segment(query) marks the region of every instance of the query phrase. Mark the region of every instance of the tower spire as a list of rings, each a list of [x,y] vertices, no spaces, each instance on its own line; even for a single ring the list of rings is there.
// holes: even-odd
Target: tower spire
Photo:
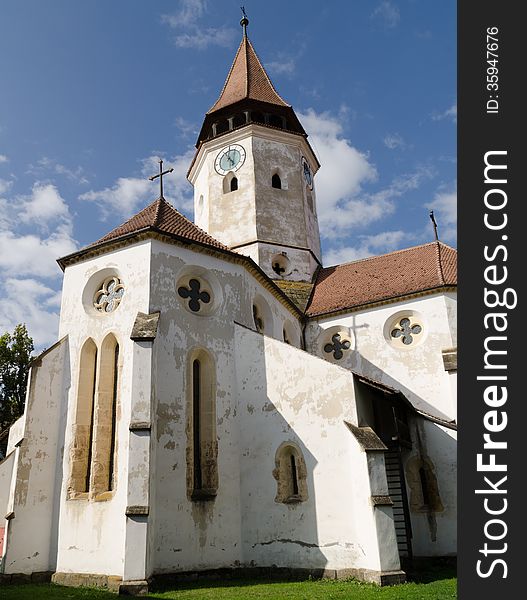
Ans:
[[[244,6],[241,6],[242,18],[240,21],[240,25],[242,26],[243,30],[243,37],[246,38],[247,36],[247,26],[249,23],[246,12]]]

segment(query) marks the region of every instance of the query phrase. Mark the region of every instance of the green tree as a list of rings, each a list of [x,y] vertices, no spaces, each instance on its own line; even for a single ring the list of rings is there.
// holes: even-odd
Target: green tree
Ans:
[[[0,432],[11,425],[17,418],[23,414],[31,354],[34,348],[32,339],[28,334],[25,324],[20,324],[15,327],[13,334],[6,332],[0,338]]]

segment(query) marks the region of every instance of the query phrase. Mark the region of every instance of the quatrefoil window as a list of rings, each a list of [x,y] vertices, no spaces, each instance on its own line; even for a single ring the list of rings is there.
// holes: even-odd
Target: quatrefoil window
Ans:
[[[423,329],[421,325],[412,322],[409,317],[405,317],[400,319],[396,326],[392,330],[390,334],[392,338],[400,339],[404,345],[411,345],[415,340],[415,336],[421,334]]]
[[[105,279],[101,287],[95,294],[93,304],[94,308],[100,312],[107,313],[114,311],[119,305],[124,294],[124,285],[119,278],[115,276],[112,276]]]
[[[201,303],[207,304],[211,301],[211,296],[207,291],[201,290],[201,282],[195,278],[189,279],[188,287],[182,286],[178,287],[178,292],[179,296],[185,299],[189,298],[188,306],[192,312],[199,312],[201,308]]]
[[[328,353],[333,353],[333,357],[337,360],[342,359],[343,355],[343,350],[349,350],[351,346],[351,342],[348,340],[341,340],[341,337],[339,333],[335,333],[331,338],[333,343],[328,343],[324,345],[324,352]]]

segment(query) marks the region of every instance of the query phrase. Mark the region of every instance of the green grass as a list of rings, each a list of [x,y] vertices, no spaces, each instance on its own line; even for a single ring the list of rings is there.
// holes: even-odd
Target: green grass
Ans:
[[[442,565],[432,565],[425,569],[421,568],[410,573],[413,581],[402,585],[381,588],[372,584],[338,580],[300,581],[237,580],[219,581],[203,581],[184,583],[167,583],[152,590],[148,597],[169,600],[448,600],[457,598],[455,572],[453,568]],[[112,593],[91,588],[71,588],[49,584],[27,585],[0,586],[0,600],[116,600],[117,596]]]

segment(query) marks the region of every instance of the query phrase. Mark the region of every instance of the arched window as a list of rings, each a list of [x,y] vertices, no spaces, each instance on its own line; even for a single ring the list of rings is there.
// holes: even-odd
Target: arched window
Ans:
[[[261,123],[265,123],[265,118],[263,114],[263,113],[256,111],[252,111],[251,114],[251,120],[252,122]]]
[[[235,174],[231,171],[224,176],[222,185],[223,187],[223,193],[226,194],[239,189],[239,183],[237,178]]]
[[[234,116],[233,123],[233,127],[236,128],[242,126],[246,124],[246,117],[245,113],[241,113]]]
[[[218,135],[229,130],[229,123],[227,119],[222,119],[216,123],[216,135]]]
[[[218,448],[216,433],[215,370],[212,358],[206,350],[200,349],[191,353],[189,360],[189,396],[188,427],[189,437],[188,441],[187,484],[189,495],[192,500],[203,500],[212,499],[216,496],[218,484],[217,456]]]
[[[272,176],[272,187],[278,189],[282,189],[282,185],[280,177],[277,172]]]
[[[277,115],[270,115],[269,118],[269,124],[275,127],[280,128],[282,129],[284,126],[282,117]]]
[[[94,400],[97,370],[97,347],[92,339],[87,339],[82,348],[80,355],[76,410],[73,426],[73,440],[71,454],[71,473],[68,488],[68,496],[71,497],[88,492],[91,468],[91,450],[93,434]]]
[[[261,316],[258,308],[257,305],[253,304],[252,310],[253,314],[253,319],[256,329],[259,333],[263,333],[264,331],[264,321],[262,316]]]
[[[273,475],[277,482],[277,491],[275,499],[276,502],[289,503],[302,502],[308,499],[307,486],[307,471],[304,458],[301,451],[297,445],[291,442],[284,442],[277,450],[275,458],[275,467]]]
[[[102,341],[99,362],[99,374],[96,388],[95,401],[94,432],[92,446],[90,486],[90,492],[97,494],[115,489],[116,479],[115,475],[116,423],[116,418],[118,394],[118,372],[119,346],[114,335],[110,334]]]

